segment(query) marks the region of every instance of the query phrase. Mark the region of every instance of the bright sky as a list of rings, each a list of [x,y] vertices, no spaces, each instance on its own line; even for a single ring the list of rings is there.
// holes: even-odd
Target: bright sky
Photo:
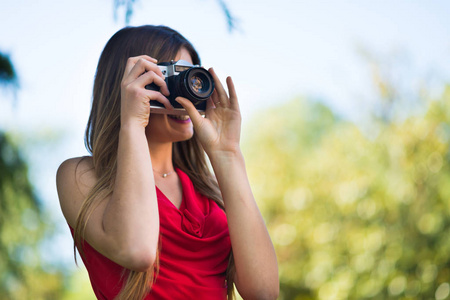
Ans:
[[[135,6],[135,12],[130,25],[153,24],[165,24],[179,31],[195,45],[206,67],[213,66],[223,80],[228,75],[232,76],[237,87],[245,124],[256,110],[283,102],[299,95],[308,95],[322,99],[340,113],[347,116],[356,116],[371,86],[367,67],[357,50],[361,46],[381,56],[386,56],[396,51],[408,60],[414,78],[436,73],[439,80],[450,82],[450,1],[380,1],[360,0],[356,1],[226,0],[232,13],[239,21],[239,31],[229,34],[226,21],[217,0],[172,0],[168,1],[140,0]],[[83,134],[89,111],[92,84],[98,57],[107,40],[124,25],[123,11],[119,11],[118,20],[114,21],[113,0],[43,1],[17,0],[0,3],[0,52],[9,53],[18,73],[20,84],[16,106],[12,105],[11,93],[0,92],[0,129],[19,131],[32,142],[44,136],[55,136],[59,138],[47,146],[37,143],[39,151],[28,148],[28,155],[32,161],[32,178],[38,189],[39,195],[61,227],[58,231],[60,242],[55,243],[64,250],[49,247],[49,259],[57,252],[62,253],[62,260],[71,263],[72,245],[59,210],[54,181],[57,166],[66,158],[87,154],[83,142]]]

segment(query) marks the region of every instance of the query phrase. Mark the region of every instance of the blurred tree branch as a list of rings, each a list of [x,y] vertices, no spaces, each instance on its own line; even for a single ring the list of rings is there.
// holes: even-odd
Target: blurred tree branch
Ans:
[[[2,53],[0,53],[0,82],[4,83],[8,83],[16,79],[16,75],[12,64],[8,56]]]
[[[17,87],[17,81],[18,83],[16,72],[10,58],[7,54],[0,52],[0,85],[7,86]]]
[[[133,6],[136,0],[114,0],[114,19],[117,20],[118,16],[117,16],[119,8],[124,7],[125,9],[125,23],[127,26],[130,22],[133,12]]]
[[[125,9],[125,23],[127,26],[130,22],[134,11],[134,4],[139,0],[114,0],[114,17],[117,21],[118,10],[122,7],[126,8]],[[220,6],[225,16],[229,32],[232,32],[238,28],[237,24],[237,20],[231,12],[225,0],[216,0]]]
[[[16,93],[18,89],[19,86],[18,81],[17,74],[14,67],[9,55],[2,52],[0,52],[0,87],[12,91],[13,97],[13,105],[17,97]]]

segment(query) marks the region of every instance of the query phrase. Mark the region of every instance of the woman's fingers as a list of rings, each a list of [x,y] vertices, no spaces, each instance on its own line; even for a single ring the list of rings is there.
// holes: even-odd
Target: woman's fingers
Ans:
[[[217,92],[216,89],[215,89],[211,95],[210,98],[212,102],[214,105],[214,107],[216,107],[220,104],[220,100]]]
[[[215,87],[216,99],[212,99],[216,107],[219,106],[228,106],[229,102],[228,96],[223,86],[213,68],[210,68],[209,71],[211,74],[214,80]]]
[[[124,76],[127,76],[130,72],[131,70],[138,61],[139,59],[143,59],[155,64],[157,63],[157,60],[149,56],[145,55],[141,55],[141,56],[132,57],[128,58],[124,73]]]
[[[214,91],[210,98],[206,100],[207,102],[205,113],[208,118],[208,115],[210,115],[212,111],[216,108],[216,104],[215,106],[214,102],[213,98],[214,99],[213,95],[215,94],[215,91]]]
[[[215,85],[215,92],[211,95],[211,99],[216,107],[229,107],[239,110],[239,106],[236,92],[234,84],[230,76],[227,77],[226,80],[228,91],[228,95],[214,70],[211,67],[209,70],[213,77]]]
[[[226,81],[229,93],[229,99],[232,110],[233,109],[239,110],[239,105],[237,96],[234,84],[232,79],[230,76],[226,78]]]
[[[177,97],[175,100],[183,106],[183,107],[188,113],[193,123],[194,127],[198,126],[202,120],[203,118],[197,110],[192,102],[187,99],[183,97]]]
[[[157,65],[155,64],[157,61],[149,56],[144,55],[142,56],[128,58],[126,69],[124,73],[124,78],[122,82],[123,88],[131,90],[136,89],[144,89],[146,85],[153,83],[160,87],[159,91],[145,91],[150,100],[155,100],[163,104],[168,109],[173,109],[173,108],[168,99],[164,95],[168,96],[170,93],[161,71]]]
[[[164,79],[164,76],[158,66],[154,63],[147,60],[143,58],[140,58],[133,67],[130,71],[128,75],[131,79],[135,79],[142,75],[143,73],[151,71],[155,72],[159,76]]]
[[[122,82],[124,84],[128,84],[147,72],[152,71],[162,78],[165,79],[161,71],[157,65],[152,61],[144,57],[134,57],[128,59],[126,68]]]
[[[163,104],[165,108],[169,110],[173,110],[174,109],[170,102],[164,95],[159,92],[155,91],[152,91],[148,90],[147,93],[147,95],[150,100],[154,100],[159,102],[159,103]]]
[[[149,84],[154,83],[158,86],[160,87],[160,92],[165,95],[168,96],[170,93],[168,89],[167,85],[164,79],[159,76],[154,72],[152,71],[148,71],[148,72],[144,74],[137,78],[134,82],[140,87],[144,87]]]

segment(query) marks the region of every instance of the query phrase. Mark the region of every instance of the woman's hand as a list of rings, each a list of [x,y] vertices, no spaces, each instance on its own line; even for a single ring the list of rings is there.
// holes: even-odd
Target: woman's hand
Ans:
[[[193,123],[195,132],[204,149],[210,158],[213,155],[234,154],[240,150],[239,146],[241,125],[241,116],[237,97],[234,85],[230,76],[226,79],[229,95],[229,97],[213,69],[211,67],[209,70],[213,77],[215,85],[215,90],[208,101],[204,119],[200,114],[192,103],[188,99],[181,97],[175,98],[187,111]]]
[[[157,60],[149,56],[143,55],[142,56],[132,57],[128,59],[121,84],[121,124],[124,125],[136,124],[145,128],[148,124],[150,112],[150,100],[155,100],[161,103],[168,109],[173,109],[169,101],[164,95],[169,96],[169,91],[164,80],[164,76],[159,68],[156,64]],[[160,91],[145,90],[145,86],[152,83],[154,83],[160,87]]]

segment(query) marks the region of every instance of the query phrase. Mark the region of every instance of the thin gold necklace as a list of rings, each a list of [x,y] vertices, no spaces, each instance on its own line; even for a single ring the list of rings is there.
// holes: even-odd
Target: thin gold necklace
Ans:
[[[163,178],[165,178],[172,174],[174,171],[174,170],[171,171],[167,173],[163,173],[159,172],[154,169],[152,170]]]

